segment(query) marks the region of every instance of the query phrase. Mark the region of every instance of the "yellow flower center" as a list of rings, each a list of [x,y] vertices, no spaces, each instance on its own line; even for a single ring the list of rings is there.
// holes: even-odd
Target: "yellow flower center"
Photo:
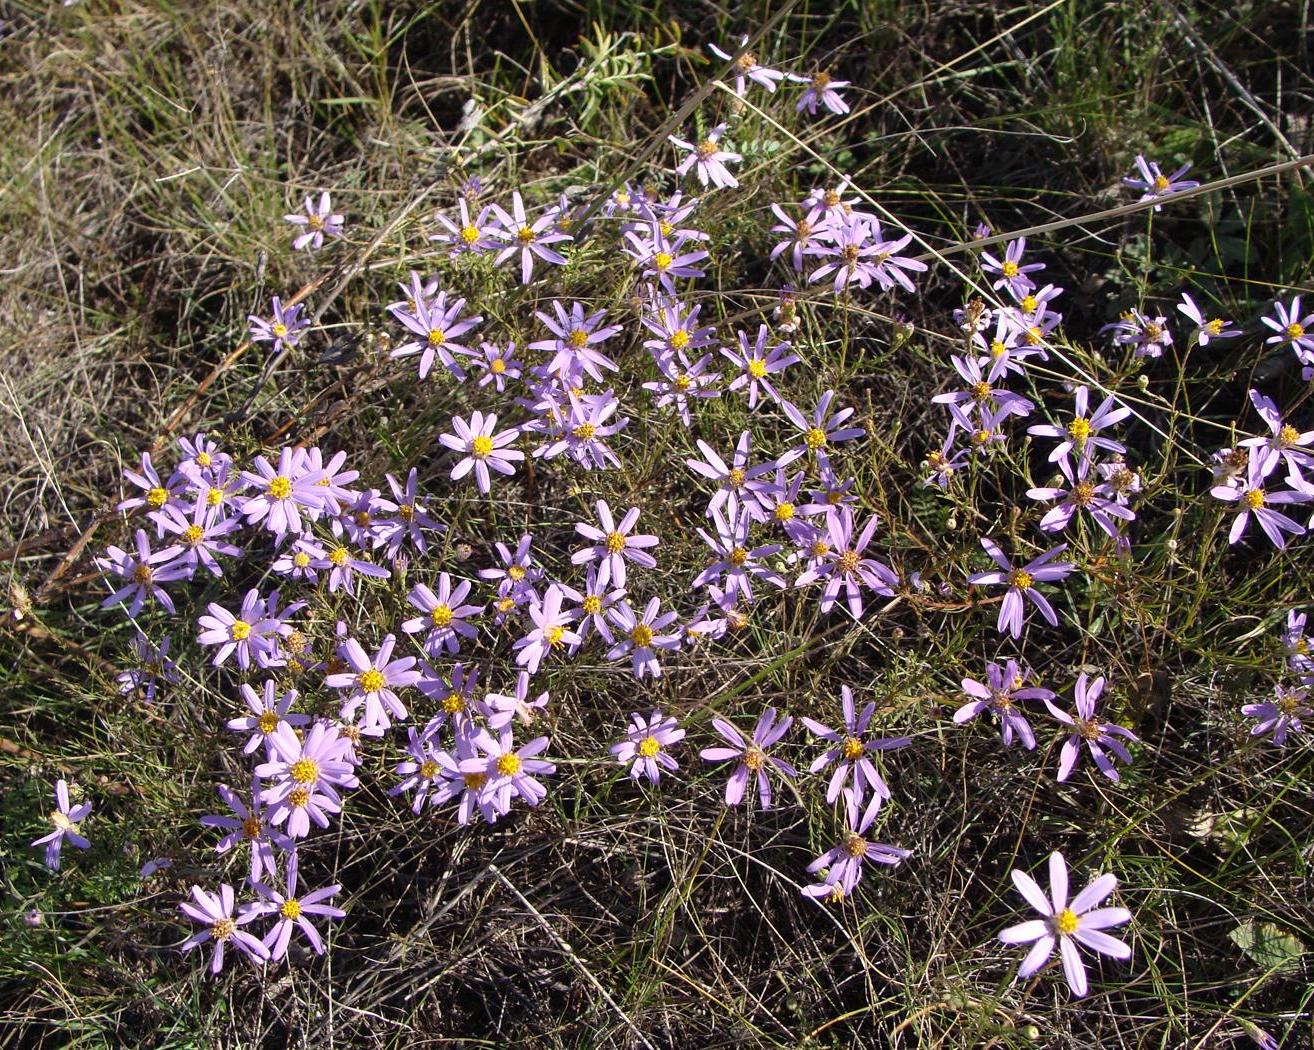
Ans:
[[[145,499],[147,505],[153,509],[158,509],[166,503],[169,497],[168,491],[164,488],[160,487],[152,487],[147,493]]]
[[[606,535],[605,544],[605,549],[610,554],[619,554],[626,548],[626,538],[623,534],[614,531]]]
[[[453,617],[453,610],[448,604],[440,603],[433,608],[430,614],[430,618],[433,626],[440,628],[448,627],[452,623]]]
[[[277,322],[272,327],[272,333],[278,338],[282,339],[289,333],[286,325],[280,322]]]
[[[775,519],[781,522],[787,522],[793,519],[795,512],[795,508],[793,503],[786,501],[779,502],[774,510]]]
[[[686,374],[682,373],[677,376],[673,382],[674,389],[681,393],[687,392],[693,384],[693,380]]]
[[[1289,338],[1293,340],[1298,339],[1303,337],[1305,333],[1304,327],[1300,324],[1296,322],[1292,322],[1285,330]]]
[[[292,560],[295,567],[301,569],[305,569],[309,564],[311,559],[309,554],[304,551],[297,551],[293,556]]]
[[[661,220],[659,224],[660,231],[663,237],[669,237],[674,230],[673,224],[665,220]]]
[[[660,272],[664,272],[671,266],[673,259],[671,254],[663,251],[656,253],[653,260],[654,268]]]
[[[832,79],[829,73],[823,71],[815,74],[812,79],[812,86],[817,89],[824,89],[828,87]]]
[[[427,780],[431,780],[437,775],[439,768],[438,764],[434,761],[430,759],[423,762],[420,766],[418,772],[421,778]]]
[[[1031,346],[1039,346],[1043,341],[1043,334],[1041,330],[1038,326],[1031,326],[1026,329],[1025,336],[1026,343]]]
[[[690,337],[688,333],[685,329],[678,329],[669,336],[668,343],[671,348],[677,350],[683,350],[687,348],[690,342]]]
[[[1021,309],[1026,313],[1033,313],[1038,309],[1039,303],[1034,295],[1028,294],[1022,300],[1020,304]]]
[[[500,756],[497,761],[496,766],[498,773],[503,776],[514,776],[520,771],[522,763],[520,757],[513,753]]]
[[[854,574],[858,569],[860,564],[861,558],[860,554],[854,550],[847,550],[842,553],[837,560],[837,567],[842,574],[849,575]]]
[[[349,551],[343,546],[339,545],[330,551],[328,555],[329,560],[334,566],[341,567],[345,565],[349,559]]]
[[[972,395],[975,400],[979,401],[983,401],[991,396],[992,390],[989,384],[984,381],[980,381],[972,385]]]
[[[815,451],[827,444],[827,436],[824,430],[818,427],[812,427],[807,430],[805,434],[805,443],[810,450]]]
[[[499,611],[506,613],[510,612],[514,608],[515,604],[514,600],[509,595],[498,600],[496,604]]]
[[[242,821],[242,832],[244,837],[249,840],[255,840],[260,837],[262,830],[262,825],[260,819],[254,816],[249,816]]]
[[[463,712],[466,708],[465,699],[461,693],[453,692],[443,699],[442,704],[443,711],[450,716]]]
[[[718,147],[715,141],[708,139],[698,144],[696,151],[699,158],[703,160],[709,160],[717,151]]]
[[[1015,277],[1020,273],[1018,263],[1010,260],[1005,260],[1001,267],[1001,273],[1006,278],[1011,278]]]
[[[1091,433],[1091,426],[1089,421],[1082,417],[1077,417],[1069,422],[1066,429],[1069,436],[1075,444],[1080,445],[1084,443],[1089,437]]]
[[[234,919],[224,917],[214,922],[211,927],[211,933],[214,940],[222,942],[228,939],[235,932],[237,925]]]
[[[194,460],[197,465],[203,468],[208,468],[213,462],[210,454],[205,451],[200,451],[195,455]]]
[[[292,490],[292,483],[290,479],[284,476],[276,476],[270,480],[268,487],[268,496],[273,499],[278,500],[285,500],[290,497]]]
[[[55,810],[50,814],[49,818],[55,828],[61,831],[69,831],[73,829],[77,826],[66,814],[59,810]]]
[[[738,489],[745,483],[746,477],[746,471],[742,468],[737,467],[730,470],[727,479],[731,487]]]
[[[569,345],[576,349],[580,349],[586,346],[590,335],[584,329],[574,329],[569,334],[568,339]]]
[[[850,833],[845,836],[844,845],[844,850],[850,857],[855,858],[865,855],[869,843],[859,835],[855,833]]]
[[[427,339],[430,346],[437,346],[442,345],[445,341],[446,336],[444,331],[439,329],[431,329],[428,333]]]
[[[559,625],[554,625],[544,629],[544,636],[551,647],[558,647],[562,645],[562,641],[564,634],[564,627]]]
[[[135,568],[133,574],[133,578],[136,583],[144,585],[149,584],[152,580],[153,575],[152,568],[146,564],[138,564]]]
[[[813,558],[823,558],[830,552],[830,544],[825,539],[815,539],[810,546],[810,552]]]
[[[221,505],[224,499],[224,494],[223,490],[215,487],[211,487],[207,489],[206,498],[207,507],[215,507]]]
[[[494,446],[492,439],[486,436],[480,435],[473,438],[470,447],[471,454],[476,458],[481,460],[486,458],[493,452]]]
[[[756,744],[751,744],[745,751],[743,755],[742,761],[745,767],[753,772],[757,772],[761,770],[765,764],[766,760],[766,755],[762,748]]]
[[[1009,574],[1008,581],[1011,586],[1020,590],[1026,590],[1032,588],[1034,581],[1032,575],[1023,569],[1013,569]]]
[[[574,437],[582,441],[587,441],[592,439],[596,432],[595,426],[591,423],[586,422],[580,424],[573,428],[572,433]]]
[[[258,727],[261,732],[266,735],[272,734],[276,729],[280,721],[279,715],[273,711],[265,711],[259,716],[258,723]]]
[[[602,611],[602,599],[595,595],[586,595],[583,600],[581,607],[584,612],[589,615],[596,615]]]
[[[653,633],[651,627],[643,623],[637,623],[630,633],[631,639],[636,647],[641,648],[646,648],[651,645],[653,638]]]
[[[489,368],[492,373],[496,375],[501,375],[505,373],[507,368],[505,360],[499,357],[493,359],[490,363]]]
[[[865,743],[861,738],[850,736],[845,739],[841,747],[841,752],[844,760],[852,762],[855,761],[864,755],[866,750]]]
[[[1289,716],[1295,715],[1300,707],[1302,698],[1298,694],[1286,693],[1281,696],[1277,702],[1277,706],[1282,714]]]
[[[527,245],[535,239],[534,231],[528,227],[522,226],[517,233],[517,240],[523,245]]]
[[[296,783],[304,785],[314,783],[319,777],[319,765],[313,758],[303,757],[293,763],[290,770],[291,777]]]
[[[841,199],[837,190],[827,190],[824,195],[824,203],[829,208],[833,208],[839,205]]]
[[[1154,179],[1152,184],[1155,192],[1164,192],[1169,188],[1170,183],[1167,177],[1162,174],[1158,174]]]
[[[479,790],[483,787],[487,780],[487,774],[480,772],[475,772],[462,775],[466,790],[475,791]]]
[[[983,428],[973,432],[970,439],[973,444],[979,446],[984,445],[991,440],[993,433],[990,429]]]
[[[1221,319],[1212,319],[1202,327],[1211,335],[1216,336],[1220,334],[1226,322]]]
[[[637,754],[643,758],[651,758],[658,754],[661,749],[660,743],[652,736],[648,736],[637,746]]]
[[[283,919],[292,920],[298,919],[302,913],[302,909],[298,900],[289,898],[282,903],[279,910],[279,914]]]
[[[1259,489],[1250,489],[1245,493],[1243,498],[1246,505],[1251,511],[1264,508],[1265,500],[1264,492]]]
[[[234,621],[229,629],[231,639],[235,641],[243,641],[249,637],[252,629],[250,624],[240,619]]]
[[[735,567],[739,567],[746,563],[749,556],[747,551],[744,547],[735,546],[729,553],[726,560]]]
[[[183,531],[183,537],[188,544],[194,546],[198,545],[204,537],[204,529],[201,525],[191,524]]]
[[[1008,351],[1006,346],[1001,340],[993,340],[990,345],[990,352],[993,358],[997,358],[1001,357]]]
[[[1090,505],[1093,500],[1095,492],[1095,486],[1089,482],[1079,482],[1073,486],[1072,493],[1072,501],[1079,506],[1086,507]]]
[[[1079,918],[1070,908],[1065,908],[1054,918],[1054,928],[1057,933],[1064,936],[1070,936],[1077,932],[1080,922]]]
[[[461,240],[465,245],[470,246],[474,244],[479,240],[480,232],[477,228],[471,225],[467,225],[461,228],[459,235]]]
[[[512,565],[507,570],[507,575],[513,582],[520,582],[525,578],[526,572],[525,567],[518,565]]]
[[[288,801],[291,806],[295,808],[303,808],[308,805],[311,797],[309,790],[304,787],[296,787],[288,794]]]
[[[403,520],[408,522],[413,519],[415,511],[413,505],[406,503],[398,505],[398,516]]]
[[[384,674],[376,668],[370,668],[358,675],[358,685],[363,692],[368,693],[377,691],[385,687],[386,681]]]

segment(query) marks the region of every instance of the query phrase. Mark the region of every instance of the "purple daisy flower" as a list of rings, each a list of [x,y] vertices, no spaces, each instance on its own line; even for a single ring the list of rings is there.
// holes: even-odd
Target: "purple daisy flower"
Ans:
[[[837,886],[842,896],[850,896],[863,876],[865,862],[872,862],[894,867],[911,855],[911,851],[867,839],[866,834],[880,809],[883,800],[880,795],[874,795],[864,812],[861,808],[861,800],[853,791],[845,790],[847,827],[839,843],[812,861],[806,870],[813,875],[825,869],[826,873],[823,882],[802,888],[803,894],[819,900],[828,900]]]
[[[1105,678],[1100,676],[1091,681],[1084,671],[1079,676],[1074,690],[1075,716],[1058,709],[1049,699],[1045,701],[1052,715],[1061,722],[1073,728],[1073,732],[1065,741],[1061,749],[1057,778],[1060,783],[1068,779],[1079,758],[1082,744],[1086,744],[1097,766],[1104,775],[1114,782],[1121,780],[1119,773],[1105,752],[1105,748],[1124,764],[1130,764],[1132,757],[1119,738],[1134,742],[1140,740],[1131,731],[1099,718],[1096,713],[1096,706],[1106,684]]]
[[[741,508],[732,520],[727,518],[719,507],[710,512],[716,532],[715,537],[700,527],[696,531],[713,552],[712,559],[703,571],[693,580],[692,587],[704,587],[714,582],[722,583],[728,595],[742,595],[747,602],[753,601],[751,582],[755,578],[779,588],[786,587],[785,579],[766,565],[760,564],[760,560],[778,552],[782,547],[777,543],[751,547],[749,537],[752,519],[746,509]]]
[[[1140,176],[1123,177],[1123,184],[1131,188],[1142,192],[1139,202],[1149,201],[1200,186],[1199,181],[1185,180],[1181,178],[1191,167],[1191,163],[1186,163],[1170,174],[1165,176],[1158,164],[1148,160],[1142,155],[1138,154],[1135,159],[1135,166]],[[1157,204],[1153,207],[1156,212],[1161,210],[1161,204]]]
[[[1285,460],[1290,475],[1300,475],[1302,471],[1314,465],[1314,454],[1305,449],[1314,444],[1314,431],[1301,432],[1283,420],[1282,416],[1273,400],[1253,389],[1249,393],[1250,399],[1256,411],[1270,430],[1270,436],[1245,439],[1238,442],[1238,446],[1255,449],[1250,455],[1257,461],[1261,476],[1266,477]]]
[[[1301,316],[1301,296],[1296,295],[1288,306],[1277,300],[1274,304],[1275,317],[1264,316],[1260,318],[1261,322],[1276,333],[1265,340],[1266,344],[1289,344],[1299,360],[1306,366],[1301,377],[1307,381],[1314,377],[1314,312]]]
[[[303,303],[284,307],[279,296],[275,295],[271,301],[272,316],[269,320],[253,314],[248,316],[249,326],[249,337],[252,342],[271,342],[270,353],[275,354],[285,348],[292,348],[299,344],[301,336],[310,324],[309,319],[302,317]]]
[[[573,302],[568,310],[556,299],[549,303],[556,317],[543,311],[535,311],[535,315],[552,334],[552,338],[531,342],[528,348],[551,352],[553,356],[543,367],[550,373],[572,375],[580,370],[599,382],[604,382],[603,369],[617,371],[618,365],[594,346],[620,333],[622,329],[620,325],[602,326],[606,313],[605,308],[589,314],[581,302]]]
[[[1019,869],[1012,870],[1011,878],[1018,891],[1042,916],[1004,929],[999,935],[1000,941],[1008,945],[1033,944],[1018,971],[1018,979],[1026,979],[1038,971],[1050,958],[1058,944],[1067,982],[1074,996],[1081,997],[1087,993],[1087,974],[1077,946],[1117,959],[1129,959],[1131,951],[1128,945],[1101,931],[1130,921],[1132,915],[1125,907],[1095,908],[1117,888],[1117,879],[1110,873],[1099,876],[1068,902],[1068,871],[1063,856],[1056,851],[1049,857],[1050,897],[1046,896],[1031,876]]]
[[[517,675],[517,684],[513,695],[490,692],[485,695],[480,708],[490,729],[500,730],[515,721],[525,726],[531,726],[538,721],[551,697],[546,689],[531,700],[529,693],[530,673],[521,670]]]
[[[1242,485],[1227,484],[1214,486],[1210,491],[1216,499],[1236,504],[1236,515],[1229,533],[1229,544],[1235,544],[1240,540],[1252,516],[1276,548],[1283,549],[1288,541],[1284,533],[1299,535],[1306,532],[1306,528],[1285,514],[1273,509],[1272,504],[1280,505],[1309,502],[1314,496],[1314,489],[1309,489],[1298,475],[1289,475],[1287,479],[1289,483],[1302,485],[1300,489],[1271,492],[1266,490],[1264,482],[1263,463],[1258,456],[1252,456],[1249,462],[1246,482]]]
[[[464,621],[469,617],[480,615],[484,609],[483,605],[463,605],[472,585],[466,581],[458,581],[454,587],[448,573],[444,572],[439,576],[437,593],[425,584],[418,584],[407,595],[408,602],[426,615],[406,620],[401,627],[405,633],[412,634],[428,631],[421,645],[430,656],[437,657],[444,651],[456,655],[460,650],[462,637],[472,639],[476,637],[477,629]]]
[[[1070,563],[1052,563],[1052,559],[1063,553],[1067,548],[1067,544],[1061,544],[1045,552],[1022,568],[1014,568],[997,544],[988,538],[982,537],[980,541],[983,548],[1002,571],[991,571],[974,574],[967,579],[970,585],[1004,585],[1009,588],[1002,600],[996,628],[1001,633],[1010,633],[1015,639],[1020,636],[1025,616],[1024,597],[1032,603],[1051,626],[1057,626],[1057,616],[1049,602],[1033,586],[1040,582],[1052,582],[1065,578],[1075,567]]]
[[[167,684],[175,684],[179,679],[175,664],[168,656],[171,640],[167,635],[157,647],[153,646],[139,630],[133,643],[137,664],[115,675],[120,694],[124,696],[141,689],[145,703],[153,703],[160,679]]]
[[[1026,246],[1026,237],[1021,237],[1008,242],[1003,259],[998,258],[989,252],[981,251],[982,266],[986,273],[996,278],[990,286],[994,289],[1006,288],[1017,299],[1022,299],[1037,285],[1027,274],[1046,268],[1043,263],[1022,264],[1022,260]]]
[[[461,317],[467,300],[459,297],[449,304],[446,291],[440,291],[432,301],[424,296],[414,299],[411,310],[393,309],[393,316],[417,337],[390,351],[390,358],[397,359],[419,355],[419,379],[424,380],[432,369],[435,359],[459,380],[465,380],[465,372],[458,363],[455,355],[470,357],[475,354],[467,345],[454,341],[474,328],[483,320],[482,316]]]
[[[820,601],[823,615],[833,609],[843,589],[849,611],[856,618],[862,615],[864,607],[862,592],[864,588],[885,596],[892,596],[899,584],[898,578],[887,565],[863,554],[874,536],[879,519],[873,514],[855,540],[853,512],[849,506],[827,507],[825,524],[826,540],[815,565],[801,574],[796,581],[796,586],[803,587],[819,580],[826,580]]]
[[[223,855],[242,842],[250,843],[250,880],[258,881],[266,870],[272,875],[275,870],[274,848],[287,852],[295,849],[294,841],[272,826],[258,793],[253,794],[251,805],[247,806],[243,799],[227,785],[221,783],[216,790],[232,815],[209,815],[199,818],[203,826],[218,828],[227,832],[215,845],[215,852]]]
[[[223,571],[215,555],[236,558],[242,555],[241,549],[223,538],[240,528],[239,518],[224,516],[222,507],[212,507],[205,494],[198,494],[189,515],[176,505],[169,505],[154,517],[162,532],[172,533],[181,540],[179,553],[174,564],[186,569],[188,578],[193,577],[198,567],[203,567],[215,577],[223,577]]]
[[[316,721],[302,740],[290,726],[281,725],[270,738],[271,754],[269,761],[255,766],[255,775],[270,783],[260,793],[261,801],[270,807],[270,824],[285,825],[288,836],[298,839],[308,835],[312,819],[321,828],[328,827],[328,814],[340,812],[341,804],[338,788],[352,789],[359,785],[353,765],[345,756],[350,743],[336,727],[322,721]]]
[[[298,854],[294,852],[289,856],[286,873],[285,892],[280,892],[259,881],[254,882],[252,887],[263,900],[252,905],[252,910],[258,915],[276,915],[278,919],[262,939],[270,961],[277,962],[286,955],[294,928],[299,928],[314,951],[320,955],[324,954],[325,946],[319,932],[310,921],[310,916],[319,916],[330,919],[342,919],[346,913],[340,908],[324,903],[341,891],[341,885],[335,884],[298,896]]]
[[[254,461],[255,471],[242,471],[241,480],[258,491],[244,499],[241,512],[249,525],[263,522],[264,527],[281,539],[286,533],[299,534],[303,531],[302,512],[315,518],[324,510],[326,489],[323,483],[329,476],[323,469],[311,469],[300,450],[285,446],[280,452],[277,466],[271,465],[264,455],[257,456]]]
[[[332,212],[330,192],[322,191],[317,204],[309,194],[305,197],[303,213],[284,214],[284,220],[303,229],[292,242],[294,250],[318,251],[322,248],[325,237],[343,237],[344,214]]]
[[[646,779],[653,784],[659,783],[662,769],[672,772],[678,771],[678,763],[667,751],[687,735],[674,717],[664,717],[659,709],[654,709],[647,719],[637,712],[631,713],[625,739],[611,746],[608,751],[620,764],[630,764],[629,776],[636,781]]]
[[[364,703],[363,727],[381,726],[386,729],[390,724],[390,718],[405,719],[408,711],[395,690],[417,684],[421,673],[414,669],[416,657],[391,658],[396,640],[390,633],[383,640],[376,654],[371,658],[356,639],[348,638],[338,646],[338,655],[352,670],[325,676],[325,685],[329,688],[350,691],[340,710],[340,717],[345,721],[353,720],[357,709]]]
[[[1027,750],[1035,749],[1036,741],[1031,726],[1017,702],[1027,700],[1051,701],[1057,697],[1051,690],[1024,684],[1030,672],[1023,672],[1015,659],[1009,659],[1003,665],[993,662],[986,663],[986,683],[966,677],[961,680],[963,692],[972,698],[954,712],[953,719],[956,724],[962,724],[988,712],[994,715],[999,721],[1002,742],[1005,747],[1012,746],[1015,735]]]
[[[65,841],[77,848],[90,849],[90,841],[80,834],[80,823],[92,812],[92,803],[85,801],[75,806],[71,804],[67,782],[61,778],[55,784],[56,807],[48,816],[53,829],[50,833],[33,841],[31,847],[45,846],[44,864],[51,870],[59,871],[61,862],[60,853]]]
[[[483,358],[476,358],[476,364],[484,371],[476,383],[481,387],[493,384],[498,394],[505,391],[507,381],[521,378],[524,366],[516,356],[516,346],[514,341],[508,341],[504,348],[490,342],[483,342],[480,348]]]
[[[1238,337],[1243,334],[1240,330],[1231,327],[1232,322],[1219,318],[1214,318],[1206,321],[1204,315],[1191,296],[1184,292],[1181,301],[1176,308],[1196,325],[1192,335],[1199,346],[1205,346],[1213,339],[1222,339]]]
[[[528,220],[520,193],[516,190],[512,196],[512,211],[510,215],[496,203],[491,206],[498,223],[489,233],[506,244],[496,256],[495,263],[499,266],[519,253],[521,265],[521,284],[529,284],[536,259],[554,265],[564,265],[567,259],[548,245],[573,239],[558,227],[555,212],[546,212],[531,224]]]
[[[1127,449],[1121,443],[1100,434],[1102,430],[1121,421],[1131,414],[1130,408],[1118,404],[1115,395],[1108,395],[1093,413],[1089,413],[1089,389],[1081,385],[1074,393],[1074,417],[1063,427],[1047,424],[1032,425],[1027,432],[1034,436],[1057,438],[1061,441],[1050,454],[1047,461],[1057,463],[1069,481],[1073,478],[1072,458],[1091,457],[1095,449],[1124,455]]]
[[[747,388],[748,408],[756,408],[760,388],[775,402],[783,405],[783,400],[768,377],[782,372],[787,367],[800,361],[799,357],[791,352],[791,346],[788,340],[767,348],[770,332],[766,325],[760,325],[755,340],[750,344],[748,334],[742,330],[737,332],[738,353],[729,348],[722,347],[720,353],[737,368],[740,373],[729,383],[727,390],[734,391]]]
[[[445,433],[439,436],[439,441],[444,447],[466,454],[451,471],[450,477],[455,481],[474,471],[480,493],[489,495],[491,487],[490,469],[504,475],[512,475],[516,472],[513,463],[525,459],[523,451],[506,447],[518,440],[519,432],[513,429],[494,434],[498,416],[491,414],[485,415],[477,410],[472,413],[468,423],[458,416],[452,418],[453,433]]]
[[[214,603],[208,604],[208,614],[198,618],[199,627],[198,644],[218,646],[213,662],[214,667],[221,666],[234,652],[239,667],[246,671],[254,661],[260,667],[278,666],[283,662],[279,652],[279,637],[292,629],[282,621],[305,606],[305,602],[295,602],[279,612],[278,607],[279,591],[272,591],[268,599],[262,598],[256,588],[251,588],[246,594],[236,615]]]
[[[495,737],[486,730],[479,730],[470,740],[478,754],[459,763],[463,774],[483,774],[488,778],[482,789],[484,797],[491,802],[495,812],[500,815],[508,813],[514,797],[519,797],[532,807],[538,806],[547,795],[547,789],[534,775],[553,775],[556,771],[555,763],[535,757],[548,748],[549,738],[541,735],[516,749],[511,728],[505,728]]]
[[[828,448],[834,444],[861,437],[866,433],[863,428],[842,426],[856,411],[852,408],[844,408],[830,415],[830,407],[835,395],[834,390],[827,390],[822,394],[810,420],[793,403],[786,400],[779,402],[789,421],[800,431],[798,442],[777,459],[779,466],[785,466],[810,453],[816,457],[819,464],[828,464]]]
[[[678,627],[674,633],[661,633],[676,621],[677,615],[674,611],[660,612],[660,598],[654,597],[648,601],[641,614],[635,614],[628,601],[620,601],[610,612],[611,621],[618,629],[620,637],[607,653],[608,660],[618,660],[630,654],[633,674],[640,680],[646,675],[654,679],[661,676],[662,670],[658,660],[658,651],[673,652],[681,646]]]
[[[740,184],[726,165],[731,162],[737,163],[743,160],[740,154],[722,149],[720,140],[728,125],[722,123],[711,129],[697,145],[674,136],[668,136],[668,142],[689,153],[675,168],[676,173],[683,176],[693,169],[702,185],[724,188],[736,188]]]
[[[1302,733],[1303,729],[1302,719],[1312,717],[1314,711],[1307,703],[1308,690],[1304,687],[1294,688],[1276,685],[1274,700],[1261,703],[1247,704],[1242,707],[1242,714],[1257,720],[1251,731],[1252,736],[1271,735],[1272,743],[1283,747],[1289,732]]]
[[[570,629],[571,614],[562,608],[565,594],[559,586],[552,584],[547,588],[541,601],[535,600],[530,605],[529,614],[534,626],[528,634],[515,642],[512,648],[516,651],[515,662],[523,666],[531,675],[536,674],[543,659],[555,649],[578,644],[582,641],[578,633]]]
[[[900,749],[909,745],[912,740],[907,736],[866,739],[866,732],[877,705],[869,701],[860,713],[856,712],[851,689],[846,684],[840,688],[845,732],[840,732],[805,716],[800,720],[812,734],[836,746],[829,748],[812,763],[809,772],[814,774],[838,762],[828,784],[827,801],[833,803],[843,791],[851,791],[854,804],[861,804],[870,788],[878,798],[888,799],[892,794],[870,756],[880,751]],[[852,785],[847,784],[852,776]]]
[[[286,724],[295,728],[307,725],[311,720],[309,715],[290,713],[290,708],[299,695],[296,689],[289,689],[281,698],[277,696],[277,683],[272,679],[267,679],[263,685],[263,697],[247,683],[240,684],[240,693],[250,713],[230,720],[226,724],[228,729],[251,734],[243,750],[243,754],[251,754],[264,742],[268,753],[270,739],[280,725]]]
[[[574,552],[570,561],[577,565],[596,561],[599,566],[598,585],[604,588],[610,581],[622,589],[626,584],[626,561],[647,569],[656,568],[656,559],[644,549],[659,546],[660,540],[656,535],[632,534],[640,515],[639,508],[630,508],[617,526],[607,501],[599,499],[595,505],[599,525],[580,522],[575,524],[575,531],[586,539],[593,541],[592,546]]]
[[[797,83],[803,83],[808,85],[796,105],[796,113],[806,111],[811,116],[815,116],[819,103],[836,116],[850,113],[850,107],[839,93],[839,89],[849,87],[851,82],[833,79],[829,72],[823,70],[817,72],[810,77],[790,73],[790,79]]]
[[[208,941],[215,942],[210,969],[212,974],[217,974],[223,967],[226,946],[230,943],[254,964],[269,958],[268,950],[258,938],[240,928],[260,915],[250,904],[243,905],[234,917],[235,898],[233,888],[227,884],[222,884],[216,897],[195,884],[191,889],[192,901],[184,901],[178,906],[185,916],[205,927],[191,936],[180,947],[184,953]]]
[[[703,456],[702,460],[687,458],[685,464],[698,475],[719,483],[719,488],[709,501],[707,510],[709,517],[715,509],[724,507],[726,515],[731,518],[737,517],[742,506],[757,521],[765,520],[767,515],[764,500],[775,488],[774,482],[766,479],[776,468],[775,460],[754,466],[749,465],[751,437],[748,430],[744,430],[737,441],[731,464],[727,464],[704,440],[698,438],[695,444]]]
[[[769,707],[763,712],[754,729],[751,739],[747,739],[730,723],[718,717],[712,719],[712,727],[732,746],[704,748],[700,753],[701,759],[711,762],[735,761],[736,765],[726,784],[724,796],[726,805],[738,805],[743,801],[750,777],[756,777],[759,801],[762,809],[770,809],[773,797],[768,772],[772,770],[790,780],[798,778],[797,770],[784,760],[767,754],[768,749],[777,743],[787,734],[793,723],[793,716],[783,716],[777,722],[777,711]]]
[[[713,43],[707,45],[709,51],[717,57],[725,61],[733,61],[732,71],[736,96],[742,98],[747,90],[747,81],[752,81],[770,93],[774,92],[779,82],[786,79],[789,74],[760,65],[755,54],[746,49],[750,37],[745,33],[741,38],[739,45],[742,50],[734,57]]]
[[[139,613],[149,597],[157,600],[170,614],[176,611],[172,599],[163,588],[164,583],[186,578],[190,575],[186,566],[174,561],[183,551],[182,546],[174,545],[152,553],[146,530],[138,529],[135,533],[135,552],[130,552],[113,545],[107,546],[105,556],[96,558],[97,567],[104,571],[113,573],[125,581],[124,585],[114,590],[100,605],[105,608],[121,603],[128,604],[127,615],[132,618]]]
[[[1040,519],[1039,528],[1047,532],[1062,532],[1067,528],[1079,510],[1085,511],[1101,530],[1115,540],[1121,537],[1119,522],[1129,522],[1135,519],[1135,513],[1117,499],[1117,495],[1108,483],[1090,481],[1091,465],[1089,458],[1078,459],[1075,475],[1067,489],[1058,486],[1033,488],[1026,491],[1029,498],[1041,501],[1060,501]]]

